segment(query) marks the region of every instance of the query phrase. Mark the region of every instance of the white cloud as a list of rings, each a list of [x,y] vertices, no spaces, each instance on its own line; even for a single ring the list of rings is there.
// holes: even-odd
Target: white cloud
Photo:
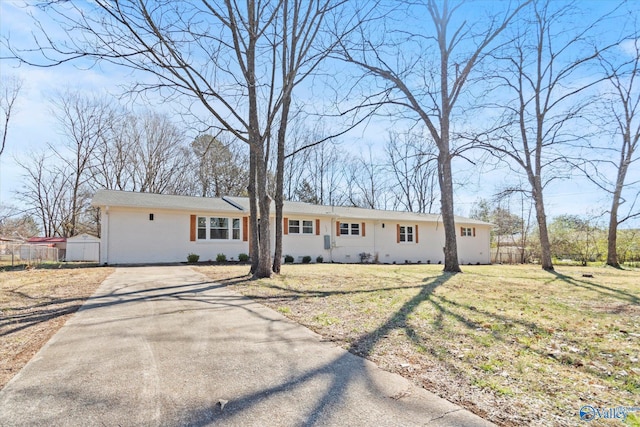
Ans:
[[[623,53],[627,55],[631,58],[635,58],[637,56],[640,49],[640,39],[628,39],[621,42],[618,46],[619,50]]]

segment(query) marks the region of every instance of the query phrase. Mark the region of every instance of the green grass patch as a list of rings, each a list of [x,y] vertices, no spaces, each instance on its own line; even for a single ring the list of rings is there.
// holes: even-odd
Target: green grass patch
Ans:
[[[236,279],[246,272],[246,267],[197,267],[216,281],[234,280],[232,288],[275,309],[285,306],[292,310],[283,314],[340,344],[351,352],[369,358],[385,369],[399,373],[446,398],[463,405],[474,402],[470,408],[499,424],[526,425],[570,425],[578,425],[577,411],[585,404],[601,407],[627,406],[640,400],[640,346],[640,272],[598,266],[578,267],[560,266],[554,272],[546,272],[535,266],[463,266],[464,274],[444,274],[438,265],[414,265],[410,266],[313,264],[283,266],[283,275],[255,281]]]

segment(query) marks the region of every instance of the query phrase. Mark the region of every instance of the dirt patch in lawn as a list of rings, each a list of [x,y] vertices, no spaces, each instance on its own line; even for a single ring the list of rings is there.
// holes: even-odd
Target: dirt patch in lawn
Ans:
[[[354,353],[372,360],[382,368],[400,374],[421,386],[498,424],[508,426],[537,425],[575,426],[584,424],[579,415],[580,408],[587,405],[598,408],[633,407],[640,403],[640,272],[594,267],[565,267],[552,274],[534,266],[466,266],[462,275],[443,274],[440,266],[345,265],[321,264],[317,265],[285,265],[282,275],[256,281],[248,281],[246,266],[198,267],[199,271],[268,306]],[[637,413],[628,415],[627,424],[635,424],[640,419]]]
[[[65,323],[68,319],[98,287],[113,270],[112,268],[62,268],[56,269],[35,269],[16,271],[0,271],[0,390]]]

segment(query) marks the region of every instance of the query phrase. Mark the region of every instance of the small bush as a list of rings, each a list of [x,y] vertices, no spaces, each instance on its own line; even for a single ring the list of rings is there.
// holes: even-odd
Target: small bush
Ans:
[[[294,261],[294,260],[293,256],[289,255],[285,255],[284,260],[285,263],[293,263]]]
[[[239,254],[238,258],[240,262],[248,262],[249,260],[249,255],[245,254],[246,253],[242,253],[240,254]]]
[[[304,256],[302,259],[302,263],[306,264],[310,263],[312,258],[310,257],[312,256]]]
[[[372,256],[370,253],[362,252],[363,253],[359,253],[360,261],[362,263],[366,262],[370,260]]]
[[[197,263],[199,259],[199,255],[193,253],[189,253],[187,256],[187,262],[190,263]]]
[[[323,263],[323,258],[322,256],[318,256],[316,259],[316,262],[319,263]]]
[[[226,255],[221,253],[219,253],[216,258],[216,262],[221,263],[226,262]]]

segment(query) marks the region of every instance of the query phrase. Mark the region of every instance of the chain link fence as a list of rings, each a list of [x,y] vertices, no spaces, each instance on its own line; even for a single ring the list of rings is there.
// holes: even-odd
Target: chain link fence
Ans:
[[[43,245],[21,244],[10,244],[4,244],[0,252],[0,265],[11,266],[20,264],[37,265],[47,262],[59,262],[64,260],[65,256],[65,250],[53,247]]]

